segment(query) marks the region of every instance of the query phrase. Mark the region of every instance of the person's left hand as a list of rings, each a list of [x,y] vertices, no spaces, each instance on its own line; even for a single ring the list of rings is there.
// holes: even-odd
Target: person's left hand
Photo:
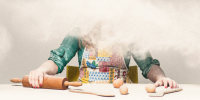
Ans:
[[[168,86],[172,88],[177,88],[178,87],[177,83],[173,80],[167,77],[163,77],[161,78],[155,82],[155,86],[157,87],[162,86],[164,86],[166,89]]]

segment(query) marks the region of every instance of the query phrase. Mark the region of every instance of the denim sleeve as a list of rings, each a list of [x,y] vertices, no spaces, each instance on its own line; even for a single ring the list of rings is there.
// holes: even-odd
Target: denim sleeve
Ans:
[[[48,59],[48,60],[52,60],[58,67],[58,72],[56,73],[61,73],[66,65],[66,64],[70,62],[70,61],[75,55],[79,48],[79,42],[78,37],[70,35],[69,35],[65,37],[61,44],[59,48],[52,50],[51,49],[50,56]]]
[[[150,72],[150,70],[152,66],[152,65],[156,65],[160,66],[160,62],[156,59],[153,59],[150,53],[148,52],[146,52],[145,55],[137,55],[139,54],[136,55],[132,53],[133,58],[137,64],[140,68],[141,72],[142,70],[142,74],[145,78],[149,78],[147,77],[149,70]]]

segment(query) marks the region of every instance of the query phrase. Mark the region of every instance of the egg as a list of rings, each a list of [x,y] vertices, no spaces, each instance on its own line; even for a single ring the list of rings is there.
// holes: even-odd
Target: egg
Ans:
[[[147,88],[145,88],[148,93],[155,93],[156,89],[156,86],[152,84],[150,84],[145,87]]]
[[[123,85],[123,80],[121,79],[116,79],[118,80],[114,80],[113,84],[114,88],[118,88]]]
[[[124,85],[123,84],[120,88],[120,92],[123,96],[124,95],[128,94],[128,88]]]

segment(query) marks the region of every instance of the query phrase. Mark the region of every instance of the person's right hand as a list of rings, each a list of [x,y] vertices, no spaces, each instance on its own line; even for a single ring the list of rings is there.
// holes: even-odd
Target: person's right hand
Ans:
[[[39,70],[40,69],[38,69],[31,71],[29,74],[29,82],[33,88],[38,88],[42,86],[43,82],[43,78],[45,74],[44,72]]]

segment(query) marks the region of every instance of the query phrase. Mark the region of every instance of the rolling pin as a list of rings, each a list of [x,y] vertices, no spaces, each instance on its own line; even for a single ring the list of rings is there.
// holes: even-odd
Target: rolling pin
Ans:
[[[161,97],[165,95],[166,94],[173,93],[174,92],[178,92],[184,90],[181,88],[176,88],[170,89],[171,88],[165,90],[165,91],[154,93],[150,93],[149,96],[152,97]]]
[[[45,76],[43,79],[43,83],[42,87],[39,88],[54,89],[64,90],[68,88],[68,86],[77,86],[75,87],[79,86],[82,86],[82,83],[80,82],[69,82],[68,83],[67,78],[58,77],[50,76]],[[14,83],[23,83],[21,84],[25,87],[32,87],[30,83],[29,85],[29,81],[28,77],[29,78],[28,76],[24,76],[23,79],[15,78],[11,79],[10,81]]]

